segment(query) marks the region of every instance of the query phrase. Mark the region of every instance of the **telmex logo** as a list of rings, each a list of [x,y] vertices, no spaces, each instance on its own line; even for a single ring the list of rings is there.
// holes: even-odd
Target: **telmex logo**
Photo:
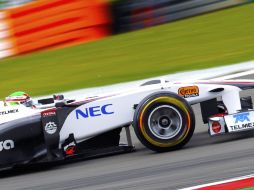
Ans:
[[[6,141],[1,141],[0,144],[0,152],[4,150],[9,150],[14,148],[14,141],[12,140],[4,140]]]
[[[185,98],[194,97],[199,96],[199,88],[196,86],[188,86],[186,87],[182,87],[178,89],[178,93],[179,95],[184,97]]]
[[[238,123],[239,121],[242,122],[246,121],[250,121],[249,116],[248,118],[249,114],[250,113],[240,113],[238,114],[233,116],[235,119],[235,123]]]
[[[76,112],[76,119],[80,119],[80,117],[85,118],[93,117],[97,117],[103,115],[109,115],[115,113],[109,108],[113,105],[111,104],[105,104],[107,105],[99,106],[89,107],[82,110],[81,109],[77,109]]]

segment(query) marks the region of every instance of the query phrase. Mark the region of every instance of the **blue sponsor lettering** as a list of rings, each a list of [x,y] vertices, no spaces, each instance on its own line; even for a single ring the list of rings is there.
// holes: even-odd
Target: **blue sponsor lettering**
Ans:
[[[109,115],[114,113],[109,107],[113,105],[111,104],[105,104],[107,105],[99,106],[90,107],[80,110],[82,109],[79,109],[75,110],[76,115],[76,119],[80,119],[80,117],[84,118],[93,117],[97,117],[103,115]]]
[[[91,117],[100,116],[101,114],[101,107],[99,106],[94,106],[96,107],[91,107],[89,108],[89,112]]]
[[[79,115],[84,118],[90,117],[89,116],[88,109],[87,108],[83,111],[79,110],[81,109],[76,110],[76,118],[79,119]]]
[[[250,121],[249,116],[248,118],[249,114],[250,113],[240,113],[238,114],[237,114],[233,116],[235,119],[235,123],[247,121]]]
[[[107,110],[108,105],[109,106],[112,106],[112,104],[107,104],[103,106],[102,105],[101,110],[102,114],[112,114],[115,112]]]

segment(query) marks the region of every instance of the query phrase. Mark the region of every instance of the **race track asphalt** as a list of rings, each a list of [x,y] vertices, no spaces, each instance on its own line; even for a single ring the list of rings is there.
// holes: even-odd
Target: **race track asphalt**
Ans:
[[[93,159],[80,161],[52,167],[39,166],[42,168],[12,171],[0,174],[0,190],[12,190],[16,189],[27,190],[41,190],[45,189],[56,190],[78,190],[82,189],[91,190],[124,190],[141,189],[146,190],[177,189],[186,187],[215,181],[254,173],[254,132],[247,132],[214,137],[209,137],[206,125],[202,125],[199,110],[199,106],[194,106],[197,121],[195,133],[190,142],[182,150],[165,153],[155,153],[147,149],[141,145],[133,134],[133,140],[136,147],[136,152]],[[241,94],[244,96],[251,94],[254,98],[254,89]],[[254,79],[254,74],[243,78]]]

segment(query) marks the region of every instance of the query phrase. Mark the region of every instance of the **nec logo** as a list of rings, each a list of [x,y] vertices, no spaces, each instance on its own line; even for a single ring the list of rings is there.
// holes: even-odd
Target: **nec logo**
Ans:
[[[76,119],[79,119],[81,116],[82,118],[97,117],[103,115],[109,115],[115,113],[109,108],[113,105],[111,104],[105,104],[107,105],[99,106],[89,107],[84,109],[84,110],[77,109],[76,112]]]
[[[246,121],[250,121],[248,115],[249,117],[249,113],[240,113],[238,114],[233,116],[235,119],[235,123],[238,123],[239,121],[242,122]]]
[[[6,141],[1,141],[0,144],[0,152],[4,150],[9,150],[14,148],[14,141],[12,140],[4,140]]]

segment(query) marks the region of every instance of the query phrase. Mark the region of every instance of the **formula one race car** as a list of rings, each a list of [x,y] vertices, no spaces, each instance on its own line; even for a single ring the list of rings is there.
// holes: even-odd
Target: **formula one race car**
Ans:
[[[145,83],[137,88],[118,93],[71,100],[66,99],[62,96],[38,100],[38,103],[32,107],[27,107],[23,105],[0,106],[0,168],[11,168],[17,165],[40,163],[65,160],[79,155],[88,156],[92,154],[99,155],[105,153],[117,153],[122,151],[126,152],[135,150],[130,137],[129,126],[132,125],[139,140],[148,148],[157,152],[161,152],[179,149],[189,141],[193,134],[195,126],[195,118],[191,105],[200,103],[203,120],[208,126],[210,135],[216,135],[254,129],[254,112],[252,104],[251,97],[240,97],[239,91],[254,88],[254,80],[246,80],[204,81],[195,81],[190,83],[174,82],[170,82],[163,80],[153,80]],[[127,139],[128,145],[123,145],[119,144],[120,134],[122,128],[126,129]]]

